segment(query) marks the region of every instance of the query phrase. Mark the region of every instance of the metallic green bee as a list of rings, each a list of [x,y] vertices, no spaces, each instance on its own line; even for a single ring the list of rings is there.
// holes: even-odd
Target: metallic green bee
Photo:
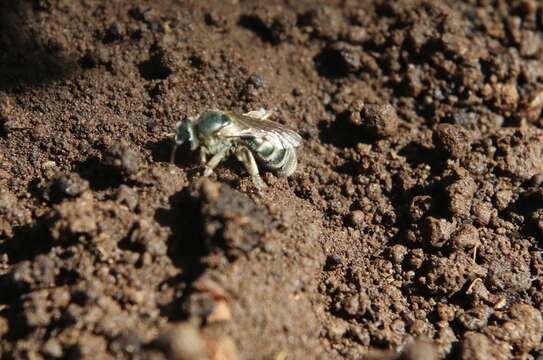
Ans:
[[[193,151],[199,149],[201,162],[206,166],[203,176],[208,176],[212,174],[215,167],[226,157],[233,154],[242,162],[251,176],[256,187],[260,189],[267,186],[260,176],[257,161],[280,177],[288,177],[296,170],[297,164],[296,148],[300,146],[302,139],[296,132],[280,124],[267,120],[272,113],[263,109],[243,114],[237,114],[216,110],[204,111],[195,118],[190,118],[176,123],[175,144],[172,155],[173,162],[176,149],[185,142],[189,142]]]

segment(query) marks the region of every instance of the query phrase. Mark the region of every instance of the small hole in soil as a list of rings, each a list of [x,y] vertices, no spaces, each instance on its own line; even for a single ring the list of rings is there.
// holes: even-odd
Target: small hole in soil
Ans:
[[[343,57],[337,50],[331,49],[326,48],[319,53],[314,59],[317,70],[320,76],[331,78],[339,78],[347,76],[349,74],[350,70]]]
[[[259,17],[250,15],[242,15],[239,20],[238,24],[242,27],[249,30],[253,31],[262,41],[274,44],[278,42],[272,31],[265,25]]]
[[[432,174],[439,174],[442,170],[445,165],[446,161],[446,156],[438,151],[434,149],[426,147],[416,142],[411,142],[404,147],[397,153],[401,156],[405,157],[407,162],[413,167],[416,167],[420,165],[425,164],[430,166]]]
[[[156,54],[152,56],[151,55],[150,59],[144,62],[140,63],[139,67],[140,75],[146,80],[163,80],[167,78],[173,71],[164,63],[162,54]]]

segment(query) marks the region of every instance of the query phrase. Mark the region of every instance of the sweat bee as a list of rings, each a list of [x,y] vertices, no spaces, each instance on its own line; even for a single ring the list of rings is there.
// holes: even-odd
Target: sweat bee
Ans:
[[[204,176],[210,176],[217,165],[228,156],[233,155],[244,165],[258,190],[267,186],[260,176],[257,162],[278,176],[287,177],[295,172],[297,165],[297,159],[296,148],[300,146],[302,139],[296,132],[280,124],[268,120],[272,112],[262,109],[242,114],[216,110],[210,110],[202,112],[195,118],[190,118],[177,122],[175,126],[175,143],[170,160],[174,161],[176,149],[182,144],[188,142],[192,151],[199,149],[200,160],[205,166]]]

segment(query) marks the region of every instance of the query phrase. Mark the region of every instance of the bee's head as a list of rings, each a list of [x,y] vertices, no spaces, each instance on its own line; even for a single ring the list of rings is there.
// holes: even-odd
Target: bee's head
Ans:
[[[230,117],[226,114],[222,112],[218,111],[205,111],[199,115],[197,122],[197,129],[200,136],[204,137],[212,135],[231,123]]]
[[[195,135],[194,132],[193,122],[191,118],[186,119],[176,123],[175,141],[176,147],[181,145],[184,143],[189,142],[191,146],[191,150],[197,149],[199,145],[199,141]]]

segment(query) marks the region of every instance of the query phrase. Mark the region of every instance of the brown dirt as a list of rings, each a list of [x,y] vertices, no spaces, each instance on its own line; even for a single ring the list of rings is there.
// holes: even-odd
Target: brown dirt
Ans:
[[[543,280],[543,5],[538,1],[326,1],[267,1],[5,0],[0,3],[0,359],[83,358],[262,359],[475,359],[540,358],[543,354],[542,338]],[[276,109],[275,120],[296,128],[304,138],[298,172],[288,180],[265,174],[269,188],[260,195],[235,161],[223,163],[212,180],[203,180],[194,156],[183,148],[175,165],[168,162],[173,123],[209,107],[248,112],[263,106]]]

